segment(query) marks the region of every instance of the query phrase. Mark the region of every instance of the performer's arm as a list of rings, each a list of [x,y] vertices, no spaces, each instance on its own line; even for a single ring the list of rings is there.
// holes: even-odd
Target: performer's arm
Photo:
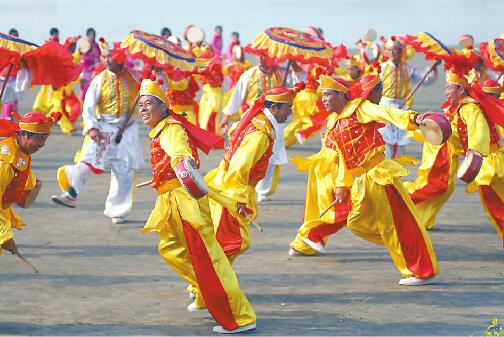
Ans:
[[[251,71],[245,71],[240,77],[236,85],[235,89],[230,98],[227,104],[222,111],[225,119],[227,115],[230,116],[238,112],[245,98],[246,94],[248,81],[251,75]]]
[[[413,111],[406,111],[388,106],[382,106],[374,104],[366,100],[359,105],[356,112],[359,123],[368,123],[373,121],[377,121],[394,124],[401,129],[406,130],[416,130],[417,126],[414,121],[414,119],[417,113]]]
[[[406,65],[409,78],[409,80],[412,85],[414,85],[421,81],[421,80],[425,74],[428,70],[428,69],[424,70],[424,72],[420,72],[415,66],[408,64]],[[434,70],[428,74],[422,85],[427,86],[432,85],[430,84],[434,83],[438,76],[437,68],[434,69],[436,70]]]
[[[160,144],[163,150],[170,156],[171,160],[171,166],[174,167],[179,161],[185,157],[189,157],[193,159],[191,148],[190,149],[188,136],[183,127],[179,124],[170,124],[161,131],[160,138]]]
[[[243,140],[231,159],[225,178],[227,189],[222,193],[226,196],[235,200],[239,203],[248,204],[249,174],[252,168],[264,154],[270,145],[270,140],[264,132],[260,131],[256,131],[247,135]]]
[[[99,130],[98,119],[96,113],[96,108],[99,96],[103,74],[103,72],[98,75],[92,80],[84,98],[82,115],[84,124],[82,135],[87,135],[90,130],[93,129]]]
[[[476,151],[485,156],[489,155],[490,145],[490,132],[488,124],[482,112],[478,106],[474,104],[465,104],[460,109],[460,115],[463,122],[467,125],[468,141],[468,149]]]

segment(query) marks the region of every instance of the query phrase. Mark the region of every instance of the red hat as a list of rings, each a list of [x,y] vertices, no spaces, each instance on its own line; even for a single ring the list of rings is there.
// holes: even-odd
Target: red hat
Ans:
[[[16,112],[13,112],[12,115],[17,121],[17,122],[14,121],[2,120],[0,124],[0,137],[8,137],[14,135],[18,131],[27,131],[33,133],[38,133],[47,134],[51,132],[51,128],[53,124],[57,122],[62,116],[62,112],[54,112],[47,116],[41,113],[37,112],[30,112],[22,117]]]
[[[367,76],[363,76],[360,80],[360,85],[362,90],[360,96],[364,100],[368,99],[369,95],[374,88],[381,82],[379,75],[365,75]]]
[[[482,90],[487,93],[502,94],[500,93],[504,92],[504,87],[502,87],[497,81],[490,79],[488,79],[484,81],[482,85]]]

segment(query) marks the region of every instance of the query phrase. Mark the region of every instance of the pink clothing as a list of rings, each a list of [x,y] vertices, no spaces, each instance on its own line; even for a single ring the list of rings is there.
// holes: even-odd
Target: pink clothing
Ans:
[[[83,67],[83,70],[81,74],[80,81],[80,88],[81,90],[79,94],[80,99],[83,101],[87,90],[91,81],[93,72],[96,66],[99,62],[101,54],[100,46],[94,40],[91,44],[91,49],[87,54],[82,54],[80,62]]]
[[[220,56],[222,56],[222,46],[223,44],[222,35],[213,34],[211,42],[212,49],[214,53]]]
[[[235,45],[240,45],[240,42],[235,40],[233,40],[228,44],[226,54],[226,63],[232,63],[233,61],[233,57],[232,50]]]
[[[16,100],[11,103],[4,103],[2,107],[2,118],[5,119],[10,119],[12,112],[17,112],[18,110],[18,101]]]

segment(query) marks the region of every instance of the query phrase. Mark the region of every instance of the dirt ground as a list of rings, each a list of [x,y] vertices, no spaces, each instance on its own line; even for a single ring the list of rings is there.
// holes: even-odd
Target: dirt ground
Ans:
[[[330,239],[328,246],[330,254],[320,257],[288,257],[288,249],[302,218],[307,175],[297,172],[292,164],[282,167],[280,184],[272,201],[260,205],[259,223],[266,229],[263,233],[252,230],[252,244],[249,251],[237,259],[235,267],[242,287],[256,311],[258,329],[252,335],[481,335],[494,316],[504,318],[504,252],[501,241],[490,224],[476,194],[465,194],[463,183],[457,182],[456,192],[439,215],[437,229],[429,232],[439,261],[440,274],[436,285],[415,288],[398,286],[400,276],[384,247],[365,242],[345,229]],[[50,201],[50,196],[59,192],[56,181],[56,169],[62,164],[71,162],[82,141],[81,135],[64,136],[57,130],[50,138],[46,147],[33,157],[33,168],[43,183],[41,194],[32,208],[18,211],[28,226],[14,234],[20,249],[40,270],[41,274],[32,274],[17,258],[5,253],[0,257],[0,334],[17,335],[209,335],[215,323],[206,312],[188,313],[186,307],[189,303],[183,280],[174,273],[158,255],[156,235],[141,235],[141,229],[155,201],[156,194],[148,187],[137,190],[133,210],[125,225],[114,225],[102,214],[109,181],[108,174],[90,177],[75,210],[58,207]],[[438,107],[442,99],[443,78],[433,86],[421,90],[417,98],[417,109],[424,110]],[[289,149],[289,155],[309,155],[318,151],[321,142],[315,137],[302,147],[298,146]],[[203,170],[207,171],[216,166],[222,157],[222,151],[216,151],[203,160]],[[137,181],[149,180],[150,170],[146,168],[138,172]],[[147,130],[142,126],[142,140],[147,161],[148,153]],[[411,145],[409,151],[419,159],[421,146]],[[22,112],[29,109],[32,96],[23,101]],[[410,179],[416,177],[416,170],[412,168]]]

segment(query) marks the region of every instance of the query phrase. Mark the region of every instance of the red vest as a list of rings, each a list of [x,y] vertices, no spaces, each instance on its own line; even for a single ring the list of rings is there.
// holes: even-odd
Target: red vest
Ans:
[[[377,130],[383,125],[378,122],[372,122],[363,124],[358,121],[354,110],[350,116],[337,120],[333,128],[328,131],[326,142],[327,147],[334,149],[336,144],[342,155],[348,169],[353,169],[363,164],[368,153],[373,149],[385,145],[381,135]]]
[[[459,112],[461,105],[457,108],[457,129],[459,136],[460,143],[463,149],[466,154],[468,150],[468,136],[467,125],[463,122]],[[500,137],[496,129],[495,125],[491,121],[488,116],[480,106],[480,111],[481,111],[488,125],[490,132],[490,144],[498,144]]]
[[[153,173],[153,177],[151,186],[155,188],[159,187],[164,181],[170,180],[176,178],[176,174],[171,165],[171,159],[169,155],[163,150],[160,143],[160,139],[161,131],[158,135],[150,140],[151,150],[151,164]],[[198,168],[200,167],[200,163],[196,145],[189,138],[189,144],[192,151],[193,158],[195,159]]]
[[[254,185],[265,177],[270,158],[273,152],[273,148],[274,138],[268,134],[268,136],[270,139],[270,143],[267,149],[263,155],[254,165],[250,171],[249,176],[249,184]],[[224,156],[224,160],[228,165],[237,149],[238,149],[241,143],[246,136],[258,130],[258,128],[253,124],[252,120],[246,128],[240,133],[236,139],[231,140],[229,144],[226,148]],[[263,119],[267,119],[265,115]]]
[[[23,171],[18,171],[13,165],[14,176],[7,187],[3,195],[2,200],[2,204],[4,209],[10,207],[10,204],[22,202],[25,198],[28,191],[25,190],[25,187],[28,180],[30,174],[30,170],[29,168]],[[28,165],[30,166],[30,162]]]

